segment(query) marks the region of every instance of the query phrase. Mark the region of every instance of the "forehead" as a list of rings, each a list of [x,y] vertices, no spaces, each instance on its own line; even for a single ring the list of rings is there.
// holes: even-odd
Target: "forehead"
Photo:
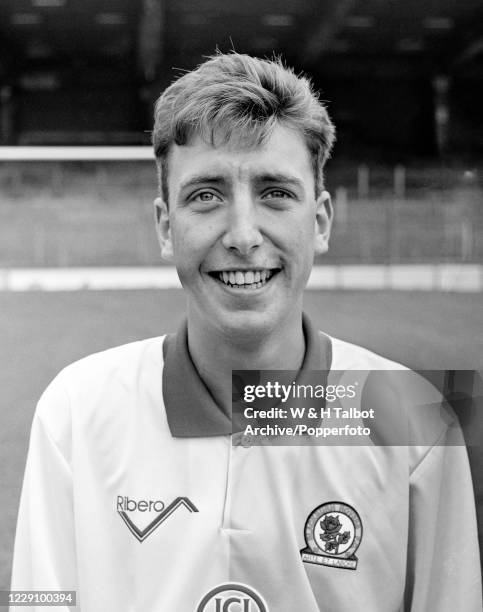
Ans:
[[[242,141],[230,142],[216,147],[206,143],[198,135],[187,146],[172,145],[168,159],[169,169],[168,178],[170,190],[173,194],[195,176],[199,178],[205,173],[210,176],[215,174],[229,181],[248,181],[255,180],[262,175],[272,174],[281,175],[297,179],[309,189],[313,188],[314,180],[310,152],[302,135],[297,131],[284,126],[277,125],[262,144],[255,146],[243,145]]]

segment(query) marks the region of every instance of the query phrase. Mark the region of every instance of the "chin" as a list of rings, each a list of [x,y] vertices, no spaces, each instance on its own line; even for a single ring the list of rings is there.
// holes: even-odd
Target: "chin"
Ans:
[[[217,322],[219,329],[223,333],[233,337],[233,339],[239,339],[245,342],[259,341],[260,339],[274,331],[277,327],[277,321],[280,319],[272,312],[261,312],[245,310],[244,311],[232,312],[219,318]]]

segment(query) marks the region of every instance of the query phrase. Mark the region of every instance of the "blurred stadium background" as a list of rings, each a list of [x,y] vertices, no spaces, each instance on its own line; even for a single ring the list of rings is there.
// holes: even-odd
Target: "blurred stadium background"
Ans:
[[[67,363],[95,350],[172,330],[183,315],[183,294],[172,289],[107,291],[43,292],[40,274],[26,292],[8,291],[7,279],[15,272],[106,268],[146,270],[160,265],[152,220],[152,201],[156,191],[155,170],[148,152],[153,101],[174,76],[198,63],[217,48],[265,56],[279,53],[298,70],[311,75],[338,128],[338,143],[327,168],[327,184],[335,198],[337,212],[331,251],[322,263],[335,269],[335,290],[308,292],[306,307],[321,329],[362,344],[417,369],[482,369],[483,201],[482,177],[483,141],[483,4],[477,0],[245,0],[1,0],[0,9],[0,286],[0,345],[0,467],[2,514],[0,525],[0,590],[8,586],[15,519],[31,419],[37,398],[50,379]],[[345,266],[357,266],[359,281],[370,269],[387,270],[399,266],[412,280],[425,265],[432,271],[423,291],[355,291],[343,282]],[[481,379],[473,377],[468,396],[479,397],[470,420],[462,418],[467,434],[479,508],[483,506],[483,427],[474,412],[481,403]],[[472,291],[441,291],[444,266],[451,266],[451,286]]]

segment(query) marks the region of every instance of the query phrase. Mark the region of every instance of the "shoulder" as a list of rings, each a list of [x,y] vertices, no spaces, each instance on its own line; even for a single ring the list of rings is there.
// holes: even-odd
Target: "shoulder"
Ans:
[[[375,444],[391,446],[408,446],[410,462],[412,469],[419,464],[432,447],[452,443],[448,438],[460,440],[461,434],[456,416],[446,401],[442,390],[433,385],[424,375],[401,364],[388,359],[362,347],[332,337],[332,370],[357,378],[360,385],[360,403],[365,408],[373,408],[376,416],[372,422],[372,439]]]
[[[163,341],[165,336],[159,336],[118,346],[89,355],[65,367],[59,374],[56,380],[70,390],[81,386],[88,381],[90,387],[97,384],[102,384],[112,379],[120,379],[127,383],[129,378],[136,375],[142,369],[150,365],[161,366],[163,361],[162,354]]]
[[[393,361],[375,353],[361,346],[347,342],[331,336],[329,336],[332,344],[332,369],[337,370],[409,370],[406,366]]]
[[[165,335],[126,344],[89,355],[67,366],[52,380],[43,393],[37,405],[36,418],[44,422],[46,426],[56,429],[64,420],[71,419],[71,413],[75,411],[87,412],[89,408],[99,406],[99,398],[112,398],[112,405],[123,394],[128,394],[150,379],[160,379],[163,365],[163,344]]]

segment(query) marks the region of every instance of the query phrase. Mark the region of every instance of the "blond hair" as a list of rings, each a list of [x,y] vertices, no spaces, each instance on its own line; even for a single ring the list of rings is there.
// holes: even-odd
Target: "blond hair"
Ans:
[[[296,75],[292,69],[284,66],[280,59],[267,60],[236,53],[223,54],[219,53],[209,58],[194,71],[185,74],[172,83],[157,100],[155,107],[152,140],[158,167],[160,188],[164,199],[168,203],[167,174],[168,168],[167,159],[170,147],[174,143],[181,146],[189,144],[192,138],[199,135],[208,145],[217,146],[236,140],[243,146],[257,146],[264,142],[277,124],[296,129],[302,134],[311,155],[317,195],[323,189],[323,168],[330,154],[335,138],[335,129],[325,108],[307,77]]]

